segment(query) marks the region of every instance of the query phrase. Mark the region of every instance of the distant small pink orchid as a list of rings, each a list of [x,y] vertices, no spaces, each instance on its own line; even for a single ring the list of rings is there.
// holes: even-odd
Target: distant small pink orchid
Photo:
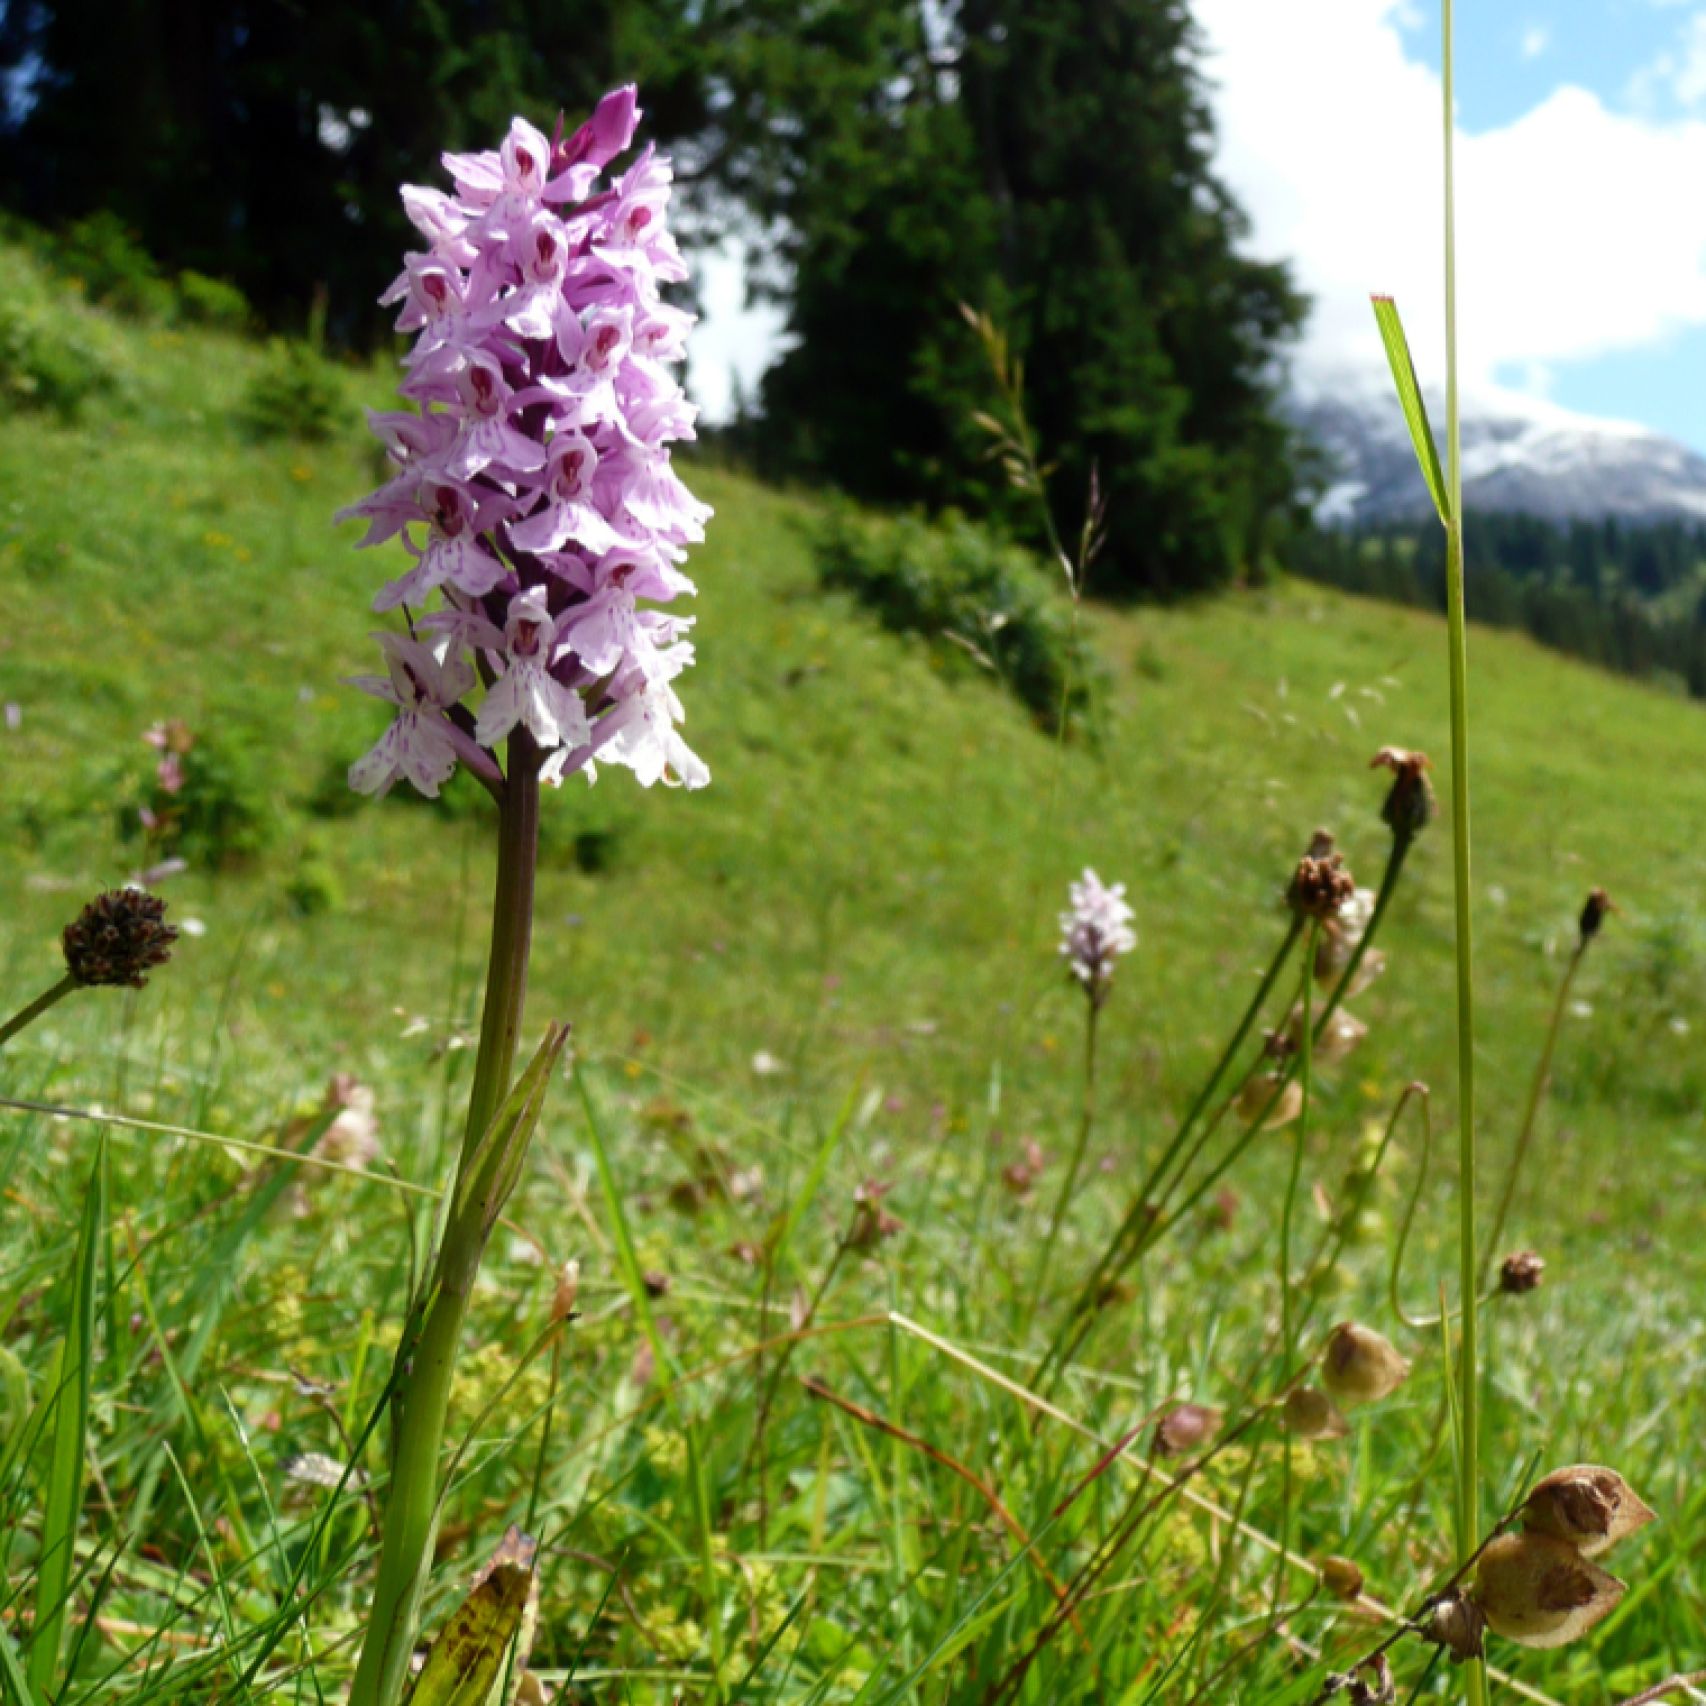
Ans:
[[[1117,957],[1134,949],[1138,940],[1130,925],[1135,913],[1125,899],[1125,884],[1104,885],[1094,871],[1087,867],[1080,880],[1069,886],[1070,908],[1060,914],[1061,952],[1067,959],[1069,974],[1082,985],[1094,1005],[1100,1006],[1111,985],[1113,965]]]

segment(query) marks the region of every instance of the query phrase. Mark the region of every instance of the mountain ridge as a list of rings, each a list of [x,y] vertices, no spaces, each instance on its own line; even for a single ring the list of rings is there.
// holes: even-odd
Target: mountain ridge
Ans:
[[[1587,415],[1499,387],[1466,388],[1461,402],[1465,506],[1470,509],[1531,513],[1553,521],[1605,518],[1706,520],[1706,458],[1678,441],[1635,423]],[[1293,384],[1284,405],[1288,418],[1323,455],[1327,477],[1314,513],[1328,525],[1365,525],[1416,519],[1431,509],[1401,412],[1385,374],[1357,372],[1302,377]],[[1437,435],[1443,435],[1443,394],[1426,390],[1424,399]]]

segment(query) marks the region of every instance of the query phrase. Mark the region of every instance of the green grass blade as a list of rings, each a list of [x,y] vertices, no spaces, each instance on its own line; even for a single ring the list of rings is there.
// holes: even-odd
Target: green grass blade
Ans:
[[[40,1706],[41,1698],[29,1680],[9,1630],[0,1623],[0,1680],[4,1685],[5,1697],[19,1706]]]
[[[96,1302],[97,1258],[105,1222],[106,1142],[103,1136],[90,1174],[80,1231],[69,1274],[65,1334],[55,1360],[53,1386],[54,1424],[42,1526],[41,1561],[38,1574],[34,1633],[29,1650],[28,1680],[34,1691],[45,1696],[54,1685],[75,1558],[74,1544],[84,1489]]]
[[[1442,523],[1449,524],[1451,511],[1446,483],[1408,343],[1395,300],[1379,295],[1371,299],[1377,324],[1386,350],[1398,396],[1425,481]]]

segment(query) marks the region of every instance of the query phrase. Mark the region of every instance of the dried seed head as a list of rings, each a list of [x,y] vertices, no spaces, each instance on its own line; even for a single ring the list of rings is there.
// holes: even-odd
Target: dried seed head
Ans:
[[[1490,1542],[1477,1562],[1474,1595],[1493,1631],[1526,1647],[1558,1647],[1584,1634],[1613,1609],[1625,1591],[1624,1584],[1582,1556],[1574,1546],[1547,1533],[1527,1532],[1501,1535]]]
[[[660,1270],[650,1270],[642,1274],[642,1285],[648,1297],[655,1300],[660,1299],[668,1294],[672,1286],[671,1276]]]
[[[1347,1322],[1337,1325],[1328,1336],[1321,1360],[1321,1382],[1332,1399],[1346,1406],[1376,1402],[1390,1395],[1408,1376],[1411,1365],[1382,1334],[1357,1323]]]
[[[1532,1291],[1541,1285],[1546,1264],[1543,1258],[1533,1251],[1520,1251],[1507,1256],[1500,1265],[1499,1292],[1509,1295],[1519,1295]]]
[[[1527,1531],[1551,1536],[1575,1546],[1586,1558],[1598,1555],[1654,1519],[1656,1514],[1636,1495],[1620,1474],[1608,1468],[1592,1465],[1576,1465],[1553,1471],[1535,1485],[1523,1507],[1523,1526]]]
[[[1173,1407],[1160,1418],[1155,1429],[1153,1444],[1154,1455],[1161,1457],[1181,1456],[1210,1441],[1218,1434],[1223,1422],[1223,1412],[1217,1408],[1191,1403],[1184,1403]]]
[[[1412,836],[1426,826],[1436,814],[1437,806],[1427,773],[1432,764],[1425,754],[1396,747],[1382,748],[1371,761],[1370,768],[1385,767],[1393,772],[1394,780],[1382,807],[1381,818],[1397,835]]]
[[[1424,1638],[1445,1649],[1454,1661],[1459,1663],[1482,1657],[1484,1652],[1484,1635],[1487,1619],[1478,1603],[1460,1590],[1453,1589],[1433,1602],[1423,1620],[1422,1631]]]
[[[1324,1590],[1338,1600],[1350,1602],[1359,1598],[1364,1591],[1365,1579],[1362,1571],[1354,1561],[1335,1555],[1323,1559],[1318,1569]]]
[[[179,931],[162,921],[166,902],[142,889],[124,888],[100,893],[62,933],[62,947],[68,971],[78,985],[145,987],[148,971],[167,962]]]
[[[1581,938],[1584,943],[1592,940],[1599,932],[1608,913],[1617,910],[1605,889],[1597,887],[1590,892],[1580,916],[1579,925]]]
[[[1331,837],[1319,831],[1309,850],[1299,861],[1287,891],[1287,904],[1301,917],[1323,920],[1334,918],[1355,893],[1356,884],[1341,855],[1331,849]],[[1315,849],[1324,845],[1328,850],[1319,853]]]
[[[1302,1107],[1302,1088],[1297,1080],[1286,1081],[1281,1073],[1272,1072],[1256,1075],[1246,1082],[1237,1099],[1236,1112],[1247,1125],[1261,1118],[1264,1128],[1272,1129],[1284,1126],[1299,1117]]]
[[[1283,1409],[1283,1420],[1287,1432],[1300,1439],[1315,1440],[1343,1438],[1348,1431],[1348,1424],[1336,1405],[1322,1391],[1309,1387],[1295,1387],[1286,1394]]]

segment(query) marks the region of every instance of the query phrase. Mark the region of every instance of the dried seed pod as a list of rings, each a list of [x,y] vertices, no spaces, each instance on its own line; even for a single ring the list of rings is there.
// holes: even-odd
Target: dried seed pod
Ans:
[[[67,969],[75,982],[83,986],[146,986],[146,973],[168,961],[179,930],[163,922],[165,901],[139,888],[123,888],[100,893],[62,933],[62,948]]]
[[[1395,747],[1382,748],[1371,761],[1370,768],[1385,767],[1393,772],[1394,780],[1382,807],[1382,820],[1398,835],[1412,836],[1427,825],[1437,813],[1437,804],[1427,775],[1432,763],[1424,753]]]
[[[1482,1657],[1484,1652],[1484,1636],[1487,1620],[1481,1605],[1460,1590],[1454,1589],[1435,1600],[1426,1613],[1422,1627],[1424,1638],[1446,1649],[1454,1663]]]
[[[1344,1437],[1348,1431],[1348,1424],[1336,1405],[1323,1392],[1311,1387],[1295,1387],[1286,1394],[1283,1409],[1283,1421],[1287,1432],[1300,1439],[1309,1440],[1334,1439]]]
[[[1541,1285],[1546,1264],[1543,1258],[1533,1251],[1520,1251],[1505,1257],[1500,1268],[1499,1292],[1509,1295],[1519,1295],[1532,1291]]]
[[[1352,1321],[1338,1324],[1328,1336],[1321,1360],[1321,1382],[1332,1399],[1346,1406],[1377,1402],[1390,1395],[1408,1377],[1411,1365],[1382,1334]]]
[[[1298,1118],[1302,1109],[1302,1085],[1294,1079],[1287,1082],[1281,1073],[1271,1072],[1256,1075],[1246,1082],[1237,1099],[1236,1108],[1239,1117],[1248,1125],[1260,1118],[1265,1129],[1279,1128]]]
[[[1485,1548],[1476,1566],[1474,1597],[1494,1632],[1522,1645],[1543,1648],[1563,1645],[1586,1633],[1615,1607],[1625,1590],[1624,1584],[1582,1556],[1574,1546],[1547,1533],[1523,1532],[1498,1536]]]
[[[1330,1017],[1313,1045],[1313,1058],[1320,1064],[1333,1065],[1345,1059],[1368,1035],[1368,1026],[1341,1006]],[[1299,1052],[1302,1042],[1302,1014],[1297,1012],[1291,1019],[1283,1036],[1287,1054]]]
[[[1354,1561],[1335,1555],[1322,1560],[1319,1567],[1320,1578],[1325,1591],[1337,1599],[1350,1602],[1359,1598],[1364,1591],[1365,1579],[1362,1571]]]
[[[1523,1527],[1530,1532],[1548,1535],[1571,1544],[1586,1557],[1596,1556],[1655,1519],[1655,1513],[1637,1496],[1619,1473],[1599,1465],[1574,1465],[1551,1472],[1535,1485],[1523,1507]]]
[[[1218,1434],[1223,1422],[1223,1412],[1217,1408],[1191,1403],[1184,1403],[1173,1407],[1160,1418],[1154,1431],[1153,1450],[1156,1457],[1174,1457],[1181,1456],[1210,1441]]]

